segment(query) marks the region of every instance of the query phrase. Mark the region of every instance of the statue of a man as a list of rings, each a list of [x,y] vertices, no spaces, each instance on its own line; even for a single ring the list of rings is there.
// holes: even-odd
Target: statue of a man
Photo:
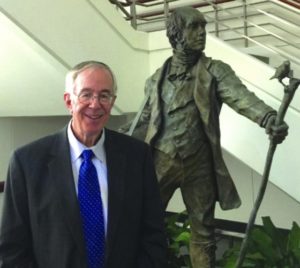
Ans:
[[[223,103],[265,128],[270,137],[278,143],[282,142],[287,134],[288,127],[285,123],[278,127],[273,126],[277,111],[267,105],[244,86],[229,65],[220,61],[207,57],[203,52],[206,41],[206,21],[204,17],[198,10],[188,7],[176,9],[170,16],[167,22],[167,35],[173,50],[173,55],[147,80],[145,90],[148,98],[132,135],[143,139],[152,146],[155,165],[160,186],[161,195],[165,209],[176,189],[180,188],[185,205],[190,219],[191,229],[190,256],[194,268],[214,267],[215,255],[214,218],[215,202],[219,202],[222,209],[231,209],[239,207],[241,202],[236,189],[222,157],[220,137],[219,114]]]

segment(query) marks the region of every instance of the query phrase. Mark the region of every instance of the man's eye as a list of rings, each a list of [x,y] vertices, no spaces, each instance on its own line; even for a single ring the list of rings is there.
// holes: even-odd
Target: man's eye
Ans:
[[[108,94],[101,94],[100,97],[102,99],[109,99],[110,97],[110,95]]]
[[[78,96],[81,98],[87,99],[91,97],[93,95],[90,93],[82,93]]]
[[[91,94],[92,93],[84,92],[79,95],[82,97],[89,97]]]

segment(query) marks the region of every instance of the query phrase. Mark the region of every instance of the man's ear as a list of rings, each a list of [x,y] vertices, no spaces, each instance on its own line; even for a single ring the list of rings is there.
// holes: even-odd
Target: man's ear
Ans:
[[[66,92],[64,94],[64,99],[65,105],[69,111],[71,114],[72,112],[72,101],[70,93]]]

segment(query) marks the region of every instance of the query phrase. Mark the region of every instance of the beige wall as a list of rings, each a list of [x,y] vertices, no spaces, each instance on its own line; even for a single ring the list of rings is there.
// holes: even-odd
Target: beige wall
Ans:
[[[14,149],[29,142],[58,130],[68,122],[69,118],[68,116],[64,116],[60,117],[17,117],[13,118],[5,117],[0,117],[0,145],[1,149],[0,160],[0,181],[5,181],[8,166],[10,157]],[[3,202],[3,193],[0,193],[0,216]]]
[[[0,180],[4,180],[6,176],[6,172],[9,160],[11,154],[14,149],[29,142],[58,130],[68,122],[69,118],[68,116],[62,116],[60,117],[27,117],[5,118],[0,118],[0,145],[1,149],[0,160]]]

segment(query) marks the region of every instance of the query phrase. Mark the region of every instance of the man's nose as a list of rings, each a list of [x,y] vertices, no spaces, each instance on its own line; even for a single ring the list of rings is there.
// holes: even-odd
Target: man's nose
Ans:
[[[99,101],[99,96],[95,95],[90,99],[90,106],[95,107],[93,106],[97,107],[101,106],[100,99]]]

